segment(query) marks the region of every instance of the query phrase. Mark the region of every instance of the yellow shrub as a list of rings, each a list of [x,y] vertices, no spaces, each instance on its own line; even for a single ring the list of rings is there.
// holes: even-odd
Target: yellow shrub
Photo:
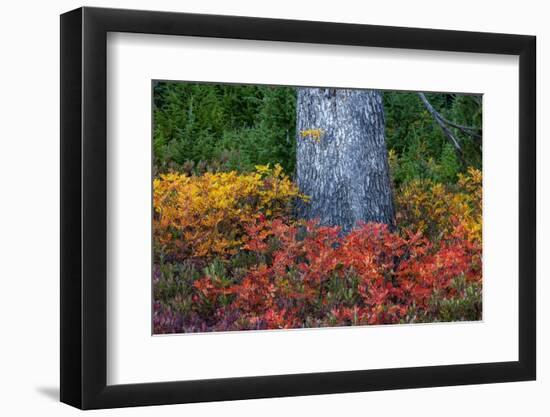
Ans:
[[[429,180],[414,180],[403,186],[396,195],[397,210],[397,219],[399,224],[403,226],[421,230],[431,237],[436,239],[452,231],[456,223],[461,223],[465,228],[471,241],[481,242],[482,232],[482,172],[474,168],[469,168],[467,174],[459,174],[459,179],[456,186],[449,186]]]
[[[200,176],[190,176],[174,172],[161,175],[153,181],[153,195],[154,215],[153,224],[156,247],[164,253],[179,257],[197,257],[220,256],[234,254],[241,245],[245,226],[255,220],[260,214],[271,217],[289,213],[291,199],[300,196],[297,188],[283,172],[279,164],[272,168],[268,166],[256,166],[256,172],[244,174],[234,172],[206,173]]]

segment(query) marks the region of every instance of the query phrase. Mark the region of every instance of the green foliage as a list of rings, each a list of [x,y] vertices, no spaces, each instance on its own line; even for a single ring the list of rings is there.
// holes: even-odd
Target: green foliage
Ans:
[[[155,174],[173,169],[191,174],[235,170],[239,172],[254,172],[254,166],[279,163],[288,175],[293,176],[296,160],[296,93],[293,87],[285,87],[169,82],[162,81],[154,84],[154,152]],[[459,138],[464,154],[459,156],[421,101],[417,93],[399,92],[384,92],[384,99],[387,142],[394,181],[399,186],[414,179],[427,179],[444,183],[456,183],[458,173],[463,173],[468,166],[481,169],[481,148],[479,140],[452,127],[453,134]],[[431,104],[445,118],[457,124],[480,129],[482,125],[481,96],[437,93],[425,94]]]
[[[453,182],[456,180],[456,177],[460,169],[460,164],[457,157],[453,146],[449,143],[445,143],[442,148],[439,161],[434,170],[434,175],[436,180],[446,183]]]
[[[444,322],[459,321],[478,321],[482,316],[482,286],[481,282],[471,283],[467,283],[462,274],[454,279],[452,284],[458,296],[450,298],[441,298],[434,294],[430,303],[433,311],[437,311],[438,317],[430,317],[430,321],[440,321]]]
[[[190,306],[190,300],[185,304],[183,300],[190,297],[193,283],[200,278],[200,273],[190,261],[186,261],[179,263],[166,262],[162,259],[160,263],[155,263],[154,270],[154,279],[155,283],[154,290],[154,299],[167,299],[176,300],[176,303],[183,303],[181,307],[186,308]]]
[[[154,87],[154,160],[157,171],[163,172],[172,167],[196,170],[200,166],[223,170],[252,171],[257,164],[278,163],[289,173],[293,172],[295,163],[295,92],[293,88],[281,87],[165,82],[158,82]]]
[[[463,151],[463,164],[459,159],[454,148],[445,136],[431,114],[426,110],[417,93],[395,92],[384,92],[384,100],[386,123],[386,131],[388,148],[391,152],[390,159],[393,177],[397,185],[408,182],[414,179],[428,179],[445,183],[456,183],[458,173],[463,172],[470,166],[481,169],[481,148],[474,138],[452,127],[453,133],[459,138]],[[430,102],[442,116],[456,124],[481,129],[481,100],[480,96],[437,93],[425,94]]]

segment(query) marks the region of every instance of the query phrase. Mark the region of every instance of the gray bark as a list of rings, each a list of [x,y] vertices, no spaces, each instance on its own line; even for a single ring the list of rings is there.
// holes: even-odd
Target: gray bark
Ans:
[[[310,197],[310,202],[299,202],[297,206],[297,215],[307,219],[318,219],[322,225],[339,225],[346,233],[360,222],[372,222],[389,224],[392,229],[394,224],[394,208],[385,137],[385,123],[383,109],[382,95],[379,91],[318,88],[299,88],[297,96],[297,155],[296,180],[300,191]],[[319,138],[307,133],[307,130],[323,130]]]

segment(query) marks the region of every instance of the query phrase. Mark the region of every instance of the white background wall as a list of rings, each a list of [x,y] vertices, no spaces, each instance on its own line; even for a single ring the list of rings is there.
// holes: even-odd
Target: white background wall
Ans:
[[[61,0],[55,2],[33,1],[4,2],[0,16],[0,178],[2,201],[0,208],[0,330],[0,414],[5,415],[75,415],[78,411],[58,402],[59,278],[59,14],[82,5],[79,1]],[[99,411],[93,415],[163,416],[187,414],[195,416],[302,415],[326,415],[343,414],[429,416],[519,415],[540,416],[549,414],[550,370],[548,352],[550,341],[550,304],[543,299],[550,291],[548,277],[550,270],[546,257],[550,248],[550,221],[540,213],[550,212],[549,189],[544,187],[550,178],[550,164],[542,165],[550,156],[550,146],[541,139],[549,134],[549,124],[543,118],[547,111],[550,94],[549,84],[542,76],[545,70],[548,74],[550,29],[546,20],[545,2],[533,0],[484,2],[463,0],[445,4],[441,1],[415,0],[364,2],[350,0],[326,1],[309,1],[205,0],[190,2],[163,0],[88,1],[85,5],[207,13],[243,15],[435,28],[534,34],[538,37],[538,247],[538,381],[534,382],[291,398]]]

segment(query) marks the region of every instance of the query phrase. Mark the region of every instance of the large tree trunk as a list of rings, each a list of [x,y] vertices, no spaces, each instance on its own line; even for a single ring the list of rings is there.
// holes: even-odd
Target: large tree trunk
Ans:
[[[382,95],[379,91],[321,88],[299,88],[297,98],[297,155],[296,178],[300,191],[310,197],[309,203],[299,202],[297,208],[297,215],[307,219],[318,219],[322,225],[339,225],[346,233],[360,222],[374,222],[387,224],[392,228],[394,224],[394,207],[385,140],[385,123],[383,109]]]

